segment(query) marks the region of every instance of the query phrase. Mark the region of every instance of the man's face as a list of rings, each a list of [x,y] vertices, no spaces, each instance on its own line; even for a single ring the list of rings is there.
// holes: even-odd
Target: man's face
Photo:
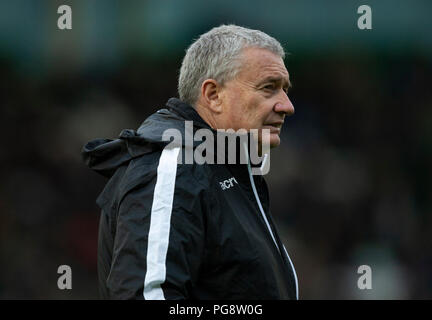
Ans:
[[[243,50],[241,58],[241,68],[236,77],[231,80],[226,82],[221,92],[222,97],[223,119],[225,129],[231,128],[235,130],[242,129],[256,129],[260,130],[265,129],[270,129],[270,147],[277,147],[280,143],[280,133],[283,122],[286,115],[292,115],[294,112],[294,108],[286,93],[290,85],[288,72],[281,57],[265,49],[255,48],[248,48]],[[261,141],[261,133],[259,136]]]

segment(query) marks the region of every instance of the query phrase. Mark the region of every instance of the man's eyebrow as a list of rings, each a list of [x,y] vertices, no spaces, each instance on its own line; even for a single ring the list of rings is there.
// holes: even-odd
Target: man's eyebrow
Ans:
[[[272,76],[265,78],[259,83],[260,85],[265,83],[268,82],[281,82],[281,81],[285,84],[286,84],[288,88],[292,87],[292,84],[290,80],[282,77],[277,77]]]

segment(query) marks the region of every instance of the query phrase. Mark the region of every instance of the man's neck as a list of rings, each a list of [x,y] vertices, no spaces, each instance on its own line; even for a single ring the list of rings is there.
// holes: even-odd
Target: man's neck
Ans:
[[[198,103],[197,102],[195,106],[193,106],[194,108],[200,116],[211,128],[216,130],[219,128],[217,124],[217,122],[215,118],[209,109],[204,106],[203,106]]]

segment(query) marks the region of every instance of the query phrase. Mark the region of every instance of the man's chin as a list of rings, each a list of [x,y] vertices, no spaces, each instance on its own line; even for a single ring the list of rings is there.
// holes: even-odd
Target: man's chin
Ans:
[[[275,134],[275,135],[272,134],[270,138],[270,148],[274,148],[279,146],[280,144],[280,138],[279,136]]]
[[[269,147],[267,147],[267,149],[271,149],[279,146],[281,141],[280,142],[280,138],[278,134],[271,134],[270,136],[269,143]],[[260,141],[260,146],[262,151],[263,148],[265,152],[266,150],[266,149],[261,147],[263,147],[262,141]]]

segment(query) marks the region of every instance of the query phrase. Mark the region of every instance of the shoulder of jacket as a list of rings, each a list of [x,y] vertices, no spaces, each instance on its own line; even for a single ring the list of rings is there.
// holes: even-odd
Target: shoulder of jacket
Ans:
[[[159,172],[166,170],[161,165],[161,158],[163,149],[146,154],[131,160],[127,167],[121,180],[121,193],[126,193],[140,185],[144,187],[148,182],[154,180]],[[193,188],[200,187],[207,190],[210,187],[212,178],[212,171],[208,164],[199,164],[195,162],[188,164],[177,160],[176,171],[176,182],[186,182],[189,188]],[[176,161],[176,159],[168,159],[168,161]]]

